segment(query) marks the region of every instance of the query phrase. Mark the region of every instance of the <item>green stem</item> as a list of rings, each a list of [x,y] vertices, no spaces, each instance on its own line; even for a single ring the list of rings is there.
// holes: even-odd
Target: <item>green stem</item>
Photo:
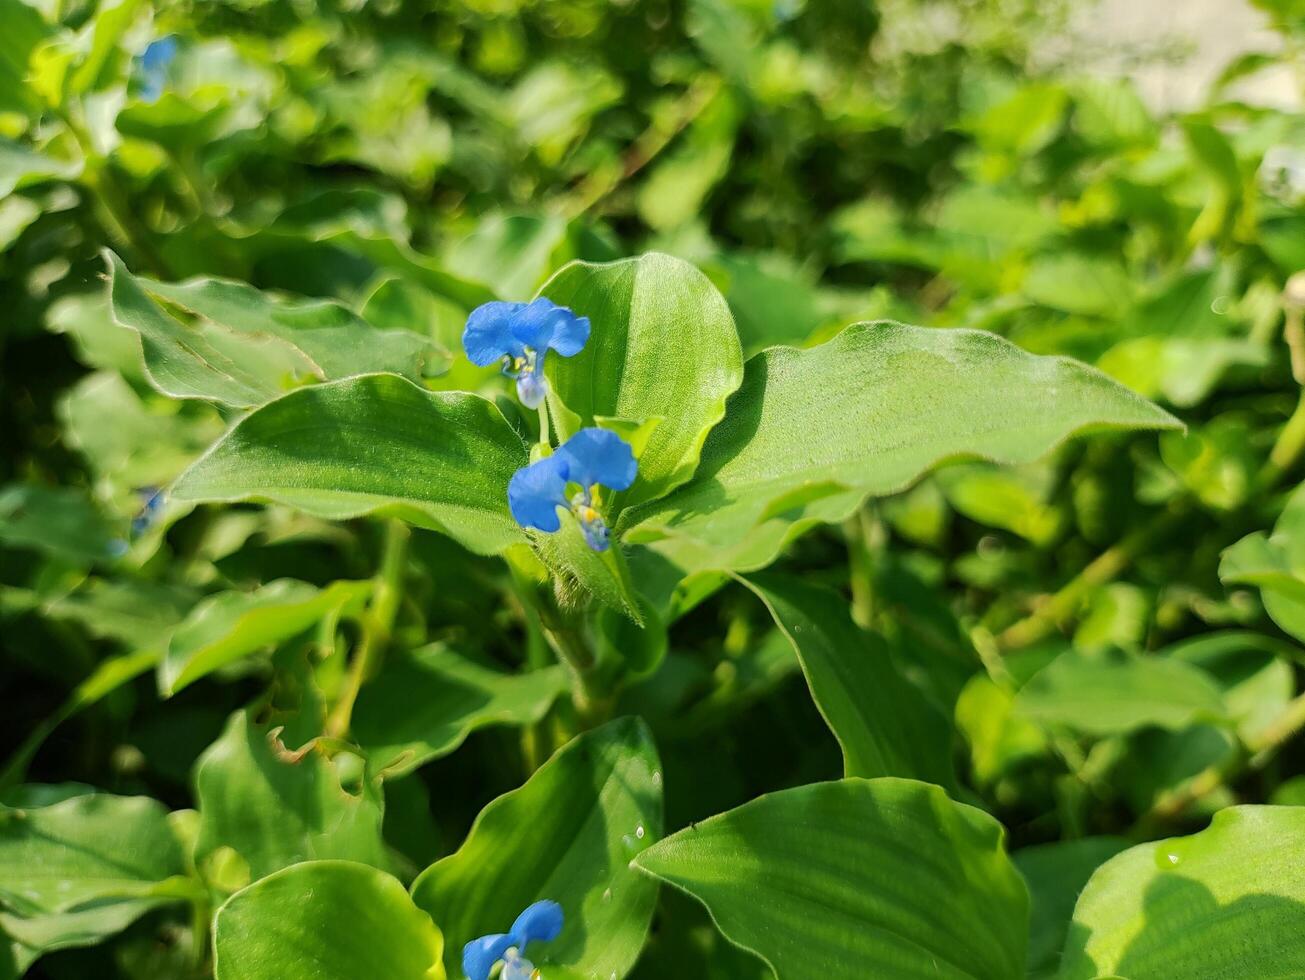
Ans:
[[[1305,694],[1301,694],[1288,703],[1271,724],[1255,737],[1247,742],[1246,750],[1224,763],[1207,768],[1182,787],[1159,798],[1149,811],[1140,818],[1134,828],[1134,836],[1153,837],[1160,826],[1181,816],[1190,806],[1224,786],[1246,772],[1263,769],[1283,746],[1305,727]]]
[[[1096,588],[1111,581],[1125,570],[1137,555],[1148,550],[1151,544],[1177,526],[1186,515],[1186,508],[1172,511],[1137,528],[1091,562],[1077,575],[1057,592],[1043,600],[1029,616],[1005,629],[997,637],[999,647],[1005,650],[1020,649],[1043,639],[1061,627],[1077,610],[1086,597]]]
[[[403,573],[405,568],[410,531],[400,520],[387,521],[381,563],[375,581],[375,587],[369,607],[362,618],[362,632],[346,674],[342,691],[325,725],[326,735],[343,739],[350,731],[353,708],[363,685],[375,673],[388,642],[403,594]]]
[[[874,555],[883,545],[883,528],[868,507],[864,507],[844,523],[844,535],[847,542],[849,566],[849,581],[852,597],[852,617],[863,628],[871,628],[875,609],[874,584]]]
[[[152,235],[132,210],[127,193],[118,182],[106,157],[99,153],[90,134],[71,112],[64,111],[59,115],[83,153],[82,181],[97,203],[97,215],[109,238],[132,249],[156,276],[166,279],[172,278],[167,264],[153,242]]]

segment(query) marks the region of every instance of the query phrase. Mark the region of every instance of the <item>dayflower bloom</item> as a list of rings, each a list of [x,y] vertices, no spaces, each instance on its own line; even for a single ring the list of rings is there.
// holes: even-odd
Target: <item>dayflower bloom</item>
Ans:
[[[462,964],[464,973],[469,980],[487,980],[494,965],[501,960],[505,964],[498,980],[528,980],[539,975],[532,963],[524,958],[523,954],[528,943],[532,941],[550,941],[559,934],[563,925],[563,912],[561,906],[553,901],[543,900],[532,904],[519,915],[507,934],[492,934],[475,939],[464,946]]]
[[[504,373],[517,381],[518,394],[523,404],[533,409],[541,404],[547,392],[547,383],[543,373],[546,354],[550,349],[565,357],[573,356],[583,348],[589,337],[591,321],[541,296],[528,304],[496,301],[484,304],[470,313],[463,335],[463,345],[470,360],[479,366],[487,366],[501,359]]]
[[[162,512],[165,500],[163,491],[150,487],[135,491],[141,502],[140,509],[131,521],[131,529],[133,536],[138,536],[146,532],[156,523]]]
[[[138,58],[141,81],[140,96],[143,101],[154,102],[161,98],[167,79],[168,70],[177,53],[177,42],[173,36],[165,36],[150,43]]]
[[[565,507],[577,518],[589,547],[596,551],[605,551],[609,544],[609,530],[597,507],[599,486],[618,491],[629,489],[637,476],[637,465],[631,447],[612,431],[587,427],[579,431],[553,454],[518,470],[509,482],[508,491],[509,506],[515,520],[523,526],[551,533],[560,530],[561,522],[556,508]],[[577,487],[568,497],[568,485]]]

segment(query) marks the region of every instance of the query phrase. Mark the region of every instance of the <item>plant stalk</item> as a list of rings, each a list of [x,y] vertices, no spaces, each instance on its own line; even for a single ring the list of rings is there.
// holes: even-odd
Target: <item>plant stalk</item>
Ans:
[[[347,670],[342,691],[326,722],[325,733],[333,738],[344,738],[350,730],[353,708],[363,685],[378,669],[380,659],[389,641],[403,593],[402,579],[406,563],[410,529],[399,520],[392,519],[387,522],[381,560],[371,601],[362,619],[362,632]]]

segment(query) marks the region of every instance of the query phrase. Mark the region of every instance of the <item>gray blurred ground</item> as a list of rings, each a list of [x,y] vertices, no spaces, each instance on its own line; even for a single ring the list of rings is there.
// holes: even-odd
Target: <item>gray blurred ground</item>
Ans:
[[[1097,0],[1082,3],[1073,16],[1074,60],[1093,70],[1133,76],[1148,102],[1158,108],[1188,108],[1203,102],[1211,84],[1230,61],[1245,52],[1278,52],[1282,39],[1270,29],[1266,15],[1245,0]],[[1233,88],[1233,93],[1257,104],[1289,108],[1302,106],[1301,80],[1289,68],[1281,67],[1250,77]]]

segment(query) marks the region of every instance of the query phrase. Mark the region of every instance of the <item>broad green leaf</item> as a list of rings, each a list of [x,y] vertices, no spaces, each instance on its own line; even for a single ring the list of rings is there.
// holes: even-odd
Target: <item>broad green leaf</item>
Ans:
[[[0,977],[5,977],[3,942],[6,937],[12,941],[14,959],[19,969],[15,977],[40,956],[57,950],[95,945],[127,928],[146,913],[175,898],[142,898],[114,901],[108,904],[93,904],[73,911],[24,917],[0,913]]]
[[[1023,883],[1002,848],[1002,826],[982,811],[951,801],[940,787],[909,780],[883,778],[820,783],[769,794],[678,832],[639,855],[633,863],[643,872],[686,891],[707,906],[722,934],[764,959],[783,980],[827,980],[832,977],[953,978],[957,980],[1009,980],[1023,975],[1029,900]]]
[[[182,849],[169,825],[167,811],[157,800],[92,793],[34,809],[0,807],[0,899],[17,913],[27,916],[71,911],[91,903],[107,903],[115,900],[153,897],[169,879],[185,873]]]
[[[554,258],[565,244],[568,224],[559,216],[491,215],[480,220],[471,234],[451,247],[445,257],[449,271],[472,281],[487,283],[505,300],[528,300],[550,272],[560,264]]]
[[[152,404],[141,398],[117,372],[105,371],[87,375],[63,396],[56,409],[63,427],[66,442],[85,456],[95,474],[119,491],[167,484],[224,431],[216,412],[193,402],[189,407],[200,411],[172,411],[178,404],[155,397]],[[170,411],[159,411],[160,403]]]
[[[223,735],[206,750],[196,765],[195,780],[200,818],[194,858],[199,866],[222,847],[234,850],[247,866],[252,881],[294,864],[313,859],[342,859],[387,868],[389,863],[381,836],[383,805],[378,786],[365,778],[357,794],[343,787],[339,765],[313,749],[297,758],[273,744],[277,733],[253,722],[243,710],[231,716]]]
[[[1116,317],[1122,315],[1134,295],[1134,281],[1118,260],[1065,252],[1041,257],[1030,265],[1022,288],[1029,300],[1052,309],[1084,316]]]
[[[214,969],[216,980],[442,980],[446,977],[441,960],[444,944],[441,932],[425,913],[416,908],[398,880],[369,866],[342,861],[316,861],[299,864],[264,878],[232,896],[218,911],[215,918]]]
[[[1032,462],[1077,433],[1098,429],[1174,428],[1179,424],[1171,416],[1089,367],[1065,358],[1030,355],[994,335],[968,330],[934,330],[883,322],[853,325],[828,342],[807,351],[776,347],[749,360],[744,383],[730,401],[726,420],[711,433],[692,481],[665,499],[622,514],[621,528],[632,542],[649,542],[687,572],[714,569],[755,570],[770,563],[790,540],[815,523],[842,521],[868,496],[883,496],[903,489],[936,464],[958,457],[979,457],[1006,464]]]
[[[110,273],[109,293],[114,321],[139,333],[147,376],[158,390],[173,397],[206,399],[239,408],[263,404],[306,380],[326,381],[373,372],[392,372],[416,379],[445,365],[445,356],[431,340],[411,330],[377,330],[340,305],[324,301],[275,301],[246,284],[205,278],[175,285],[132,275],[117,256],[106,252]]]
[[[1015,852],[1012,859],[1029,888],[1031,917],[1028,956],[1028,973],[1031,978],[1050,978],[1056,973],[1076,899],[1097,867],[1127,847],[1129,842],[1115,837],[1091,837],[1029,847]]]
[[[21,0],[8,0],[0,4],[0,37],[4,37],[4,44],[0,46],[0,112],[26,113],[34,110],[38,104],[30,87],[26,84],[32,53],[50,33],[50,29],[36,8]]]
[[[322,590],[295,580],[283,579],[268,583],[251,592],[225,592],[210,597],[198,603],[172,635],[159,672],[160,690],[168,697],[210,673],[258,651],[269,649],[305,631],[334,611],[359,603],[370,593],[370,582],[337,582]]]
[[[42,612],[49,617],[76,623],[92,636],[111,639],[123,644],[140,648],[161,648],[172,628],[180,622],[199,597],[197,593],[185,587],[138,579],[116,579],[90,578],[74,592],[59,595],[43,606]]]
[[[1305,643],[1305,489],[1297,489],[1289,498],[1271,534],[1256,531],[1224,550],[1219,568],[1219,575],[1223,583],[1253,585],[1260,589],[1266,611],[1281,628]]]
[[[1228,631],[1201,635],[1167,648],[1163,654],[1176,660],[1194,665],[1206,673],[1221,687],[1227,713],[1235,721],[1242,741],[1252,745],[1263,731],[1273,725],[1295,693],[1295,678],[1291,662],[1305,656],[1300,648],[1271,636],[1252,632]]]
[[[32,484],[10,484],[0,488],[0,544],[13,547],[32,548],[56,557],[77,562],[107,561],[119,555],[125,544],[114,534],[114,529],[82,490],[72,487],[49,487]]]
[[[1218,720],[1227,716],[1220,688],[1201,669],[1161,656],[1102,652],[1089,654],[1068,650],[1029,680],[1016,695],[1015,706],[1018,715],[1046,726],[1063,727],[1095,737],[1122,734],[1148,725],[1180,730],[1199,720]]]
[[[175,499],[201,501],[270,500],[336,521],[380,510],[449,534],[472,551],[489,555],[526,539],[508,512],[506,488],[513,473],[529,461],[525,445],[492,403],[467,393],[429,393],[392,375],[371,375],[299,390],[272,402],[247,416],[178,479],[171,492]]]
[[[986,673],[977,673],[967,682],[957,698],[954,708],[956,726],[969,744],[971,769],[975,780],[982,786],[989,786],[1030,760],[1042,757],[1048,750],[1048,736],[1034,723],[1017,713],[1014,706],[1014,695],[992,681]]]
[[[706,435],[724,415],[727,397],[738,388],[743,371],[740,343],[727,304],[707,278],[689,263],[653,252],[642,257],[607,264],[571,263],[541,288],[541,294],[591,320],[591,334],[584,350],[571,358],[549,357],[548,372],[552,382],[552,402],[559,400],[587,426],[600,416],[643,420],[659,414],[666,418],[651,434],[639,460],[639,478],[631,489],[617,497],[618,508],[653,499],[689,479],[697,465]]]
[[[5,198],[18,189],[50,179],[70,179],[76,176],[79,169],[77,165],[47,157],[9,140],[0,138],[0,200]],[[4,66],[0,65],[0,76],[3,72]],[[0,103],[4,99],[0,93]],[[1,76],[0,84],[4,83]]]
[[[547,969],[547,964],[567,967],[587,977],[624,977],[643,945],[656,897],[656,885],[633,871],[630,860],[662,834],[662,792],[658,756],[643,722],[627,717],[581,735],[563,747],[520,788],[497,799],[482,811],[459,850],[428,868],[412,885],[413,900],[441,924],[449,941],[445,956],[450,975],[458,976],[460,951],[465,943],[481,935],[506,930],[524,907],[537,900],[550,899],[561,903],[568,921],[558,939],[531,951],[531,960]]]
[[[472,731],[485,726],[500,724],[524,726],[538,722],[567,687],[566,677],[560,665],[519,675],[488,669],[441,645],[436,644],[388,659],[383,670],[364,687],[353,713],[352,734],[366,752],[372,768],[394,778],[455,750]]]
[[[903,776],[953,787],[952,731],[947,719],[899,674],[882,639],[857,627],[851,620],[846,601],[830,590],[771,572],[741,579],[765,604],[798,655],[814,701],[842,747],[846,777]]]
[[[1305,860],[1305,810],[1296,807],[1238,806],[1221,810],[1207,829],[1191,836],[1138,845],[1110,860],[1093,875],[1077,902],[1059,974],[1060,980],[1085,980],[1113,973],[1131,980],[1169,980],[1180,977],[1218,977],[1224,980],[1262,980],[1305,975],[1305,945],[1299,940],[1305,927],[1305,880],[1298,871]]]

